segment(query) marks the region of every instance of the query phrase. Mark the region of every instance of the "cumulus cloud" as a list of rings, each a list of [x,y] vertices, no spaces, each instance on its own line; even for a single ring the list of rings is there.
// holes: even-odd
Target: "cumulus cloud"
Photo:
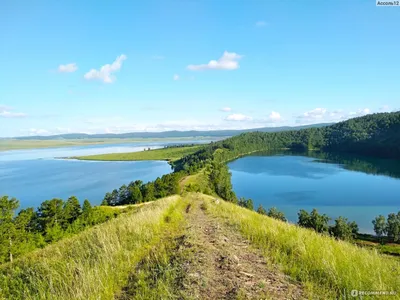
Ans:
[[[173,79],[175,81],[179,80],[179,78],[180,78],[178,74],[174,74]]]
[[[277,112],[273,111],[269,114],[268,119],[269,120],[273,122],[278,122],[282,120],[282,116]]]
[[[308,111],[297,117],[298,119],[302,119],[310,121],[313,120],[319,120],[323,119],[326,115],[327,111],[327,109],[323,108],[315,108],[314,110]]]
[[[26,117],[27,115],[27,114],[19,112],[13,112],[11,107],[5,106],[0,106],[0,117],[7,118],[17,118]]]
[[[115,72],[119,70],[120,70],[123,61],[127,59],[127,55],[121,54],[123,55],[118,56],[115,61],[111,64],[107,64],[103,66],[98,70],[94,69],[92,69],[84,75],[84,78],[88,80],[99,80],[104,82],[105,83],[110,83],[114,82],[116,78],[113,74]]]
[[[224,107],[219,110],[226,112],[230,112],[232,109],[229,107]]]
[[[193,65],[189,65],[188,64],[187,69],[192,71],[209,70],[234,70],[239,68],[239,62],[238,62],[242,57],[243,56],[233,52],[229,52],[225,51],[222,56],[222,57],[217,60],[212,60],[205,64]]]
[[[308,111],[300,115],[296,116],[296,123],[306,124],[326,122],[334,122],[343,121],[352,118],[363,116],[371,113],[371,110],[368,108],[360,109],[356,111],[352,111],[348,112],[341,110],[337,110],[329,111],[325,108],[318,108]]]
[[[75,72],[78,68],[76,63],[69,63],[71,64],[59,65],[58,70],[60,72],[66,73],[70,73]]]
[[[352,117],[357,117],[366,115],[371,113],[371,110],[368,108],[363,108],[365,109],[360,109],[354,112],[350,112],[349,115]]]
[[[256,27],[264,27],[268,24],[264,21],[260,21],[256,22]]]
[[[225,120],[230,121],[247,121],[252,120],[252,117],[242,114],[238,113],[236,114],[231,114],[226,117]]]
[[[280,113],[273,111],[271,111],[271,113],[264,117],[252,119],[251,121],[251,125],[252,123],[254,128],[254,126],[261,127],[259,126],[263,127],[271,125],[271,126],[275,126],[275,123],[279,123],[284,121],[284,120]]]

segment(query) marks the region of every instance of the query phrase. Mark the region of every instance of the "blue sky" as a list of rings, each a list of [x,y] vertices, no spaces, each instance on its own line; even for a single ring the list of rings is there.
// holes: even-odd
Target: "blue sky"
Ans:
[[[212,0],[194,1],[185,0],[167,1],[6,1],[0,3],[0,136],[43,135],[71,132],[93,133],[142,131],[227,129],[306,124],[337,121],[373,112],[396,110],[400,108],[400,9],[393,7],[377,7],[374,1],[266,1]]]

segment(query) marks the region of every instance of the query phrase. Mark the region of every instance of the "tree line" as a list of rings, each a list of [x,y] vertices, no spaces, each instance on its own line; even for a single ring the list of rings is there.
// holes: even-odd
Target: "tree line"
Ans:
[[[352,119],[329,126],[318,128],[311,128],[279,132],[253,132],[245,133],[220,141],[210,143],[195,153],[184,157],[173,164],[176,171],[185,170],[193,172],[203,167],[207,161],[226,162],[232,160],[249,153],[266,150],[279,149],[312,150],[319,149],[327,151],[347,152],[386,158],[400,158],[400,112],[392,113],[380,113]]]
[[[330,217],[325,214],[319,214],[317,210],[313,209],[310,213],[302,209],[298,213],[298,218],[297,225],[306,228],[312,229],[318,233],[330,235],[338,239],[350,241],[354,240],[357,236],[359,228],[355,221],[349,223],[348,219],[341,216],[334,220],[334,225],[329,225]],[[285,215],[275,207],[270,208],[267,210],[260,204],[256,211],[257,213],[285,222],[287,222]],[[239,198],[238,205],[248,209],[253,210],[253,202],[251,199]]]
[[[317,210],[313,209],[310,213],[302,209],[298,213],[298,218],[297,225],[306,228],[312,229],[321,234],[327,234],[338,239],[350,241],[354,240],[358,235],[359,227],[355,221],[350,222],[347,218],[340,216],[334,220],[334,225],[328,225],[332,218],[325,214],[319,214]],[[372,222],[376,234],[382,241],[382,237],[387,237],[389,242],[400,243],[400,211],[396,214],[391,212],[388,216],[387,219],[382,215],[377,216]],[[279,211],[275,206],[267,210],[260,204],[256,211],[260,214],[264,215],[286,222],[287,220],[283,212]],[[240,198],[237,203],[238,205],[251,210],[254,210],[253,201],[250,199]]]
[[[115,189],[111,192],[106,193],[101,205],[106,206],[112,206],[133,204],[137,204],[154,200],[179,193],[179,180],[186,174],[183,172],[175,172],[173,173],[167,174],[157,178],[157,180],[146,183],[140,180],[133,181],[126,185],[122,185],[119,189]]]
[[[381,240],[382,242],[383,237],[387,237],[389,241],[400,243],[400,210],[397,214],[393,213],[388,214],[387,220],[383,215],[381,215],[377,216],[372,222],[376,234]]]
[[[16,214],[19,204],[17,199],[6,196],[0,197],[0,263],[11,261],[15,258],[20,256],[37,248],[41,248],[62,238],[80,232],[86,228],[106,221],[117,216],[120,212],[93,207],[88,200],[84,201],[82,206],[77,198],[73,196],[64,201],[56,198],[51,200],[44,201],[37,209],[29,208],[22,209]]]

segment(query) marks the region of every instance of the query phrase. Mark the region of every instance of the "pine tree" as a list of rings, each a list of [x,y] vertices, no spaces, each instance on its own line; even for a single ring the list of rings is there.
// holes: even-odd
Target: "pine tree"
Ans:
[[[63,209],[64,218],[66,222],[66,226],[73,223],[77,218],[81,215],[82,211],[79,201],[75,196],[71,196],[65,203]]]

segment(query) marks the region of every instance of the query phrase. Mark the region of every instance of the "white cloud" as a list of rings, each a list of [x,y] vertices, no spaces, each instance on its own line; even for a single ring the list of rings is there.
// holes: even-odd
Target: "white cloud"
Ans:
[[[123,55],[118,56],[115,61],[111,64],[107,64],[101,67],[100,70],[92,69],[84,75],[84,78],[88,80],[96,80],[96,79],[104,82],[105,83],[110,83],[114,82],[116,78],[112,74],[120,69],[122,65],[122,62],[127,59],[127,55],[121,54]]]
[[[194,71],[207,70],[234,70],[239,68],[239,64],[238,60],[243,57],[242,56],[238,54],[233,52],[229,52],[225,51],[222,56],[222,57],[217,60],[212,60],[205,64],[193,65],[189,65],[188,64],[187,69]]]
[[[17,112],[12,112],[13,109],[7,106],[0,106],[0,117],[7,118],[17,118],[26,117],[27,115],[28,114]]]
[[[366,115],[371,113],[371,110],[368,108],[363,108],[365,109],[361,109],[355,112],[351,112],[348,114],[352,117],[357,117]]]
[[[256,27],[264,27],[268,24],[264,21],[260,21],[256,22]]]
[[[69,63],[71,64],[59,65],[58,70],[60,72],[68,73],[75,72],[78,68],[76,64],[77,63]]]
[[[260,118],[256,118],[251,120],[251,125],[252,123],[254,128],[255,127],[275,126],[274,123],[279,123],[285,121],[279,112],[272,111],[268,116]]]
[[[180,78],[178,74],[174,74],[173,79],[175,81],[179,80],[179,78]]]
[[[268,117],[269,120],[273,122],[278,122],[282,120],[282,117],[278,112],[272,111]]]
[[[236,114],[231,114],[226,117],[225,120],[230,121],[247,121],[252,120],[252,117],[242,114],[238,113]]]
[[[28,128],[29,135],[48,135],[51,133],[47,130],[43,129],[30,128],[29,130]]]
[[[226,112],[230,112],[232,109],[229,107],[224,107],[219,110]]]
[[[299,116],[298,115],[298,119],[303,119],[309,121],[314,121],[323,119],[326,115],[327,111],[327,109],[323,108],[316,108],[316,109],[306,112]]]
[[[371,110],[368,108],[360,109],[356,111],[352,111],[348,112],[341,110],[337,110],[329,111],[325,108],[316,108],[316,109],[306,112],[296,117],[296,123],[307,124],[317,123],[330,122],[334,122],[343,121],[352,118],[363,116],[371,113]]]

